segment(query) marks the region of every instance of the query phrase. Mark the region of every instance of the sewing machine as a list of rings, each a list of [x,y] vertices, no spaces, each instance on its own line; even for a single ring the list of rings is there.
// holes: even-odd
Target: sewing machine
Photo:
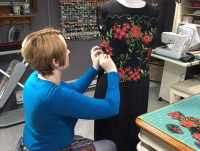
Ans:
[[[161,38],[162,42],[168,44],[165,46],[157,47],[155,50],[155,51],[157,54],[173,58],[178,59],[179,59],[186,56],[186,54],[188,51],[190,44],[190,42],[191,40],[189,35],[177,34],[170,32],[163,32],[161,36]]]

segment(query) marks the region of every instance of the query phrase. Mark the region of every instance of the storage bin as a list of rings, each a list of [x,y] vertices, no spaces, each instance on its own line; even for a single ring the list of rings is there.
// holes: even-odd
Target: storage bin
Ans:
[[[183,16],[183,22],[188,23],[192,23],[193,19],[193,17],[189,16]]]

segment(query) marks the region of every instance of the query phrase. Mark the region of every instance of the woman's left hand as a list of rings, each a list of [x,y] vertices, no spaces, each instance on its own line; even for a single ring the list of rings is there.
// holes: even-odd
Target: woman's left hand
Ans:
[[[91,51],[91,57],[93,64],[94,69],[97,71],[99,70],[100,64],[99,66],[99,61],[100,55],[99,54],[104,52],[101,50],[97,50],[101,47],[98,46],[96,46],[92,48]]]

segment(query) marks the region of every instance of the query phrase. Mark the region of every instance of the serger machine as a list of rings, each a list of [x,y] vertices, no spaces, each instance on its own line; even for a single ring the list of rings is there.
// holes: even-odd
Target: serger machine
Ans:
[[[190,44],[190,42],[191,40],[189,35],[180,34],[176,34],[171,32],[163,32],[161,36],[161,38],[162,42],[166,44],[166,46],[157,47],[155,50],[156,54],[158,54],[169,57],[177,59],[179,59],[186,56],[186,54],[188,51]]]

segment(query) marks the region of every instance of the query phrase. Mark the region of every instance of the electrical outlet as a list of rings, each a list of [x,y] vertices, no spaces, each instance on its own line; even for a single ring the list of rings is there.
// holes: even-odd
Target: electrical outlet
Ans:
[[[23,90],[19,90],[21,91],[15,91],[16,99],[16,104],[23,104]]]

